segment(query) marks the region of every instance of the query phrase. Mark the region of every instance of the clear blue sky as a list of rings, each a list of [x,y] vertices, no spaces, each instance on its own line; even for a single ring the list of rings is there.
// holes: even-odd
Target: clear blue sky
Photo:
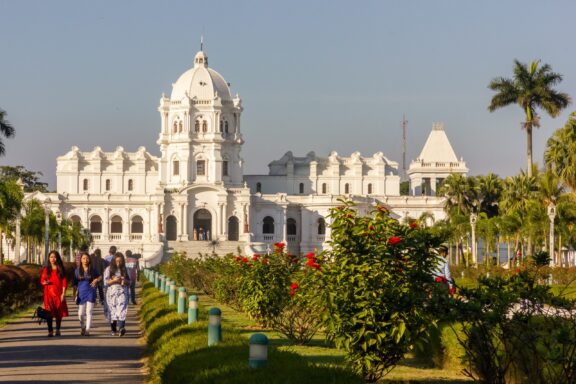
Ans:
[[[457,155],[463,157],[473,174],[496,173],[503,176],[515,174],[526,165],[525,134],[520,128],[523,112],[515,105],[490,114],[486,108],[493,93],[486,86],[494,76],[512,77],[513,58],[525,62],[539,58],[565,77],[558,89],[576,98],[576,55],[573,45],[576,2],[528,0],[500,1],[236,1],[56,1],[0,0],[0,105],[17,131],[16,139],[6,140],[8,154],[0,160],[0,165],[21,165],[44,173],[44,178],[55,189],[56,156],[64,154],[74,145],[87,152],[97,145],[110,152],[120,145],[131,151],[142,145],[157,156],[160,121],[157,109],[161,93],[171,94],[171,84],[191,65],[203,32],[211,67],[220,72],[244,101],[242,128],[246,142],[243,149],[246,174],[267,173],[267,164],[290,150],[301,157],[311,150],[324,157],[333,149],[346,156],[357,150],[367,156],[379,151],[401,164],[401,120],[404,113],[408,122],[408,160],[417,157],[434,121],[442,121]],[[576,105],[572,105],[557,119],[544,118],[534,137],[534,157],[541,165],[546,139],[563,124]]]

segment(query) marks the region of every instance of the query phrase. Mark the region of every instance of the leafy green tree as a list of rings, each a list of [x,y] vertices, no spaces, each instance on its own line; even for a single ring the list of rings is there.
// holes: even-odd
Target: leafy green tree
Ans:
[[[18,165],[20,166],[0,166],[0,181],[9,180],[19,180],[23,183],[24,192],[32,192],[37,191],[44,192],[48,192],[48,183],[43,182],[39,181],[40,176],[44,175],[40,172],[27,170],[24,166]]]
[[[536,109],[542,109],[552,117],[557,117],[561,110],[567,107],[571,101],[568,94],[556,91],[553,87],[562,81],[562,76],[552,71],[551,66],[547,64],[540,65],[540,60],[533,61],[529,66],[514,59],[514,75],[512,79],[500,77],[494,79],[489,83],[489,88],[496,92],[488,108],[490,112],[517,103],[525,113],[525,120],[522,124],[527,134],[527,154],[528,166],[527,171],[528,177],[532,176],[532,130],[540,126],[540,120]]]
[[[437,319],[434,304],[437,297],[448,297],[447,290],[441,295],[434,294],[437,284],[433,283],[432,272],[437,264],[437,257],[433,250],[441,244],[441,239],[414,224],[404,225],[391,218],[386,208],[381,206],[366,216],[360,216],[350,201],[330,211],[332,235],[329,249],[323,252],[322,257],[324,261],[320,275],[323,288],[322,300],[326,309],[323,319],[326,332],[339,348],[343,348],[354,370],[370,382],[378,381],[402,359],[404,355]]]
[[[546,166],[559,176],[561,181],[573,191],[576,191],[576,112],[572,112],[567,122],[563,128],[559,129],[549,138],[546,149],[544,154]]]
[[[10,229],[10,225],[19,213],[21,207],[23,196],[22,188],[13,180],[8,180],[0,183],[0,239],[1,239],[4,232],[11,233]],[[0,264],[4,264],[4,253],[2,247],[2,242],[0,241]]]
[[[0,156],[5,156],[5,145],[2,138],[10,138],[14,137],[15,133],[15,129],[6,119],[6,112],[0,108]]]

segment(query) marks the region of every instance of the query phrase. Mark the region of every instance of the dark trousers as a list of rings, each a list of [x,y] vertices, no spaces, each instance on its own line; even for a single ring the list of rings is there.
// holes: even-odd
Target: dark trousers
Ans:
[[[47,322],[49,332],[52,333],[53,331],[53,318],[50,318]],[[57,331],[60,330],[62,318],[56,318],[56,329]]]
[[[102,303],[103,304],[105,300],[104,290],[103,283],[101,280],[97,285],[98,294],[100,299],[100,303]]]
[[[113,332],[117,332],[120,328],[120,330],[124,328],[125,328],[125,321],[118,320],[118,321],[115,320],[111,322],[111,329]]]
[[[136,281],[131,281],[129,287],[130,296],[132,304],[136,304]]]

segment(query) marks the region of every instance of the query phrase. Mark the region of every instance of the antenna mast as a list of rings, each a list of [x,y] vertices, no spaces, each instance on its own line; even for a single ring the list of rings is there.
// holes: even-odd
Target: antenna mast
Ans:
[[[408,122],[405,117],[405,114],[403,114],[402,127],[402,136],[403,140],[402,151],[402,163],[403,173],[403,177],[405,180],[407,175],[406,170],[407,172],[406,163],[407,141],[406,136],[407,124]]]

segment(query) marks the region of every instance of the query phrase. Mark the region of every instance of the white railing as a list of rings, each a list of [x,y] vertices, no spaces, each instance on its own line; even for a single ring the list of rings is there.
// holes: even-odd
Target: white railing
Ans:
[[[99,234],[92,233],[92,239],[96,241],[97,241],[101,240],[102,236],[103,235]]]
[[[141,241],[143,239],[143,235],[141,234],[130,234],[130,241]]]
[[[320,242],[325,242],[325,235],[317,235],[317,241]]]
[[[117,240],[121,240],[122,238],[122,234],[110,234],[109,236],[109,240],[112,241]]]
[[[292,243],[297,241],[297,235],[287,235],[287,242],[291,242]]]
[[[274,241],[274,234],[263,234],[263,241],[265,242],[270,241],[270,242]]]

